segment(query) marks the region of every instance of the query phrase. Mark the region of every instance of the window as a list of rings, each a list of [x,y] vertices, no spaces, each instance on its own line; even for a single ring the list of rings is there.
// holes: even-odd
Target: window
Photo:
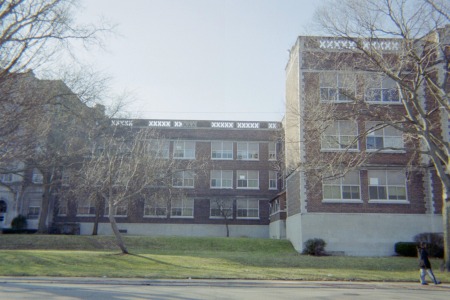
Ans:
[[[237,145],[237,159],[240,160],[258,160],[259,158],[259,143],[251,142],[238,142]]]
[[[174,174],[173,177],[172,183],[174,187],[190,188],[194,188],[194,172],[190,171],[179,171]]]
[[[215,141],[211,142],[211,158],[217,160],[229,160],[233,159],[233,142],[229,141]]]
[[[165,199],[160,195],[157,194],[148,199],[145,199],[144,210],[144,216],[147,217],[166,217],[167,215],[167,200]]]
[[[384,103],[400,103],[400,100],[398,87],[395,81],[388,77],[384,76],[377,74],[379,75],[370,75],[366,77],[366,87],[365,98],[367,102]]]
[[[281,206],[280,199],[277,199],[273,201],[270,205],[270,213],[271,215],[277,213],[281,211]]]
[[[269,160],[275,160],[277,159],[276,150],[276,143],[272,142],[271,142],[268,144],[269,154],[268,156]]]
[[[174,151],[173,156],[174,158],[183,159],[195,159],[195,145],[196,145],[195,141],[175,141],[174,144]]]
[[[342,177],[334,179],[323,179],[323,200],[332,202],[333,201],[342,202],[340,201],[346,202],[354,200],[360,200],[360,180],[359,171],[350,171]]]
[[[59,216],[63,216],[67,215],[67,211],[68,201],[64,199],[59,199],[58,202],[58,214]]]
[[[237,171],[237,188],[250,189],[258,189],[259,187],[259,172],[257,171]]]
[[[36,184],[42,184],[43,182],[43,176],[41,172],[39,170],[35,169],[33,171],[32,178],[32,182]]]
[[[5,174],[0,174],[0,182],[5,183],[11,183],[13,180],[13,175],[12,173],[9,173]]]
[[[348,120],[340,120],[338,121],[334,121],[330,126],[326,128],[322,135],[321,146],[323,150],[344,150],[348,149],[353,150],[357,150],[358,146],[356,138],[357,136],[357,126],[355,122]]]
[[[233,203],[232,199],[223,199],[220,198],[216,199],[211,199],[210,202],[210,217],[217,217],[231,219],[233,218]]]
[[[406,193],[406,176],[404,171],[396,170],[368,170],[369,186],[369,202],[395,202],[400,201],[407,202]]]
[[[211,170],[210,175],[210,187],[213,188],[233,188],[233,171],[227,170]]]
[[[259,216],[259,201],[256,199],[238,199],[237,202],[237,218],[258,218]]]
[[[277,188],[277,183],[278,173],[274,171],[269,171],[269,189],[276,190]]]
[[[169,154],[170,142],[166,140],[151,139],[149,142],[149,149],[150,154],[157,158],[162,158],[167,159],[169,158]]]
[[[38,206],[29,206],[28,209],[28,213],[27,218],[30,219],[38,219],[40,211],[40,207]]]
[[[171,201],[171,217],[193,217],[194,207],[194,199],[184,198],[180,199],[175,199]]]
[[[92,202],[88,199],[86,199],[84,200],[80,199],[78,202],[77,211],[77,215],[95,215],[95,206],[90,203]]]
[[[5,200],[3,199],[1,199],[0,202],[0,213],[6,213],[7,211],[7,204]]]
[[[353,101],[355,94],[355,75],[332,72],[328,73],[320,73],[320,97],[321,101],[332,102],[344,102]]]
[[[368,132],[366,138],[366,146],[367,150],[379,150],[381,149],[394,151],[404,149],[402,132],[399,130],[391,126],[386,126],[382,128],[376,129],[374,128],[380,127],[378,122],[366,122],[366,131]]]
[[[113,212],[114,216],[122,217],[126,217],[127,216],[128,206],[125,204],[121,204],[123,205],[117,205],[113,207]],[[105,210],[105,216],[108,216],[109,214],[109,207],[110,206],[106,205]]]

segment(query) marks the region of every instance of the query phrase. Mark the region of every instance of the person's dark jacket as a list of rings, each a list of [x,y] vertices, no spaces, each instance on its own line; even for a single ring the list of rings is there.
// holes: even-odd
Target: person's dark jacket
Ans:
[[[419,267],[425,269],[431,269],[431,264],[428,258],[428,254],[427,250],[423,248],[419,248],[418,251],[419,263]]]

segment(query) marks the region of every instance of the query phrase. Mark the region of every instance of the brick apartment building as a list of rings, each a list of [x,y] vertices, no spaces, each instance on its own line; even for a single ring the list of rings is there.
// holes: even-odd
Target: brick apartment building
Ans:
[[[279,170],[279,157],[282,128],[279,122],[252,122],[189,120],[157,120],[121,119],[112,121],[112,126],[127,127],[133,130],[148,129],[156,130],[163,139],[162,153],[166,159],[185,161],[202,161],[202,169],[181,171],[175,174],[171,185],[172,189],[183,191],[183,197],[166,201],[160,201],[168,191],[163,188],[155,191],[156,198],[149,195],[149,199],[137,199],[127,206],[122,207],[116,211],[115,215],[120,231],[133,235],[172,235],[195,236],[226,236],[226,223],[228,223],[229,235],[237,237],[241,236],[269,238],[269,202],[282,188],[282,175]],[[79,224],[81,234],[92,234],[95,215],[95,205],[86,199],[78,199],[71,203],[64,203],[54,221],[59,224],[72,223]],[[105,208],[101,208],[105,213],[101,215],[98,234],[112,234]],[[219,210],[227,209],[227,221]]]
[[[394,243],[401,241],[411,241],[416,234],[427,232],[442,232],[442,201],[440,184],[425,157],[419,155],[415,149],[420,149],[420,144],[392,126],[378,127],[379,121],[405,115],[405,109],[401,103],[397,86],[393,80],[369,69],[348,41],[333,38],[300,36],[291,50],[286,70],[286,115],[284,120],[286,161],[286,195],[282,194],[272,200],[273,205],[271,230],[281,237],[282,227],[286,225],[286,236],[298,251],[302,251],[304,243],[309,239],[320,238],[327,242],[327,251],[352,255],[394,255]],[[395,58],[402,46],[400,41],[393,39],[373,41],[385,56]],[[447,115],[438,115],[435,120],[436,130],[440,131],[443,139],[448,141]],[[328,164],[335,164],[335,171],[341,171],[344,176],[332,176],[333,170]],[[353,164],[353,168],[345,170],[344,166]],[[424,97],[424,106],[428,102]]]

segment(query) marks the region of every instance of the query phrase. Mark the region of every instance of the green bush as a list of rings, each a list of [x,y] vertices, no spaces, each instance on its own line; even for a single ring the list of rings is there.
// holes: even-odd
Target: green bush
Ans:
[[[27,227],[27,221],[26,217],[22,215],[19,215],[13,219],[11,223],[11,228],[14,230],[19,230],[26,229]]]
[[[305,247],[302,253],[304,254],[317,256],[321,256],[326,255],[325,247],[326,245],[325,241],[322,239],[316,238],[314,239],[310,239],[305,242]]]
[[[399,242],[395,244],[395,251],[398,255],[402,256],[411,257],[416,257],[417,255],[417,243],[413,242]]]
[[[414,237],[414,241],[418,244],[418,243],[423,242],[427,243],[427,249],[430,257],[432,257],[443,258],[444,250],[443,234],[439,233],[420,233]]]

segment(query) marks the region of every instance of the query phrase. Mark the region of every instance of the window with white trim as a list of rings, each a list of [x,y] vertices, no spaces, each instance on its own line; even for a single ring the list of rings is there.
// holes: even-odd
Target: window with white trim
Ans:
[[[194,141],[174,141],[174,150],[173,157],[177,159],[195,159],[195,150],[196,142]]]
[[[237,188],[244,189],[258,189],[259,187],[259,172],[257,171],[248,171],[238,170],[237,173]]]
[[[194,188],[194,172],[192,171],[177,171],[173,176],[172,183],[173,187],[188,188]]]
[[[167,215],[168,210],[167,205],[168,204],[167,199],[163,198],[160,194],[156,194],[154,195],[153,195],[149,198],[145,199],[144,208],[144,217],[166,217]]]
[[[233,171],[229,170],[211,170],[210,173],[210,186],[211,188],[220,189],[229,189],[233,188]]]
[[[151,139],[150,141],[149,139],[148,149],[151,155],[152,155],[157,158],[161,158],[168,159],[169,157],[170,142],[166,140],[155,139]]]
[[[252,219],[259,218],[259,200],[255,199],[237,199],[236,203],[237,213],[237,218],[240,219],[245,219],[243,218]]]
[[[233,219],[233,200],[231,199],[217,198],[219,199],[211,199],[210,202],[210,217],[215,218],[222,218]]]
[[[268,147],[268,154],[269,154],[268,156],[269,160],[275,160],[277,159],[276,150],[276,143],[274,142],[269,142]]]
[[[58,202],[58,215],[61,216],[66,216],[67,214],[68,208],[67,210],[68,203],[67,199],[59,199]]]
[[[240,160],[258,160],[259,158],[259,143],[255,142],[238,142],[237,145],[237,159]]]
[[[338,178],[328,179],[324,178],[322,182],[323,192],[323,201],[332,201],[343,202],[359,200],[361,199],[360,192],[360,176],[359,171],[350,171],[343,176]]]
[[[366,76],[366,80],[365,101],[368,102],[389,104],[390,103],[400,103],[399,91],[397,83],[392,79],[386,76],[379,74],[375,74]]]
[[[34,169],[32,175],[32,182],[36,184],[42,184],[43,182],[43,175],[38,169]]]
[[[346,102],[353,101],[355,97],[355,84],[356,80],[355,76],[351,74],[332,72],[320,73],[320,97],[321,101],[328,102]]]
[[[182,198],[178,199],[172,199],[171,202],[171,217],[193,217],[194,215],[194,199],[190,198]]]
[[[365,124],[367,133],[366,140],[366,150],[375,150],[396,151],[400,151],[404,149],[403,135],[401,131],[391,126],[385,126],[380,128],[380,123],[370,121]]]
[[[91,201],[90,199],[79,199],[77,202],[77,215],[95,215],[95,206]]]
[[[348,120],[337,120],[330,124],[325,130],[322,134],[321,143],[321,150],[347,150],[345,149],[353,150],[358,150],[357,135],[357,126],[356,122]]]
[[[118,205],[115,205],[113,208],[113,215],[117,217],[126,217],[127,215],[128,209],[128,205],[126,204],[122,204]],[[107,216],[109,215],[109,205],[106,205],[105,207],[105,211],[104,215]]]
[[[369,188],[369,201],[373,202],[400,201],[407,202],[406,185],[406,176],[405,171],[401,170],[368,170]]]
[[[274,190],[276,190],[277,189],[278,173],[275,171],[269,171],[269,189]]]
[[[41,200],[35,199],[31,199],[28,205],[27,219],[38,219],[39,217],[41,204]]]
[[[212,141],[211,144],[211,159],[216,160],[232,160],[233,158],[233,142],[231,141]]]
[[[9,183],[13,182],[13,174],[11,173],[7,173],[3,174],[0,174],[0,182],[5,183]]]

